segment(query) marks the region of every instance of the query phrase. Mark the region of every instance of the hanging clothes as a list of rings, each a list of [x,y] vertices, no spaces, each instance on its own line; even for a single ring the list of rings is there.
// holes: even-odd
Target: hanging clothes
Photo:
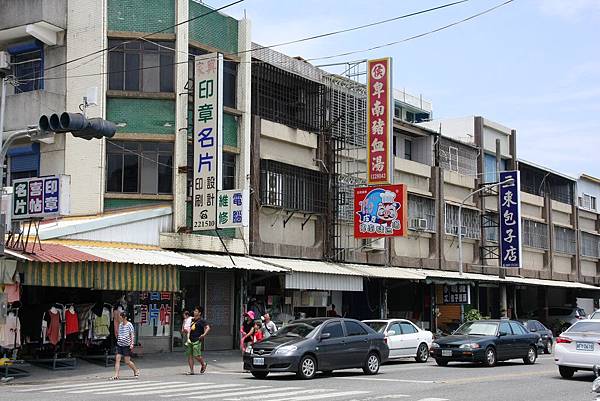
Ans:
[[[20,321],[14,312],[12,312],[7,315],[6,322],[2,328],[2,332],[0,335],[0,347],[10,349],[21,347]]]
[[[4,287],[4,294],[6,294],[8,303],[11,303],[20,301],[20,278],[19,274],[15,274],[15,279],[14,283],[10,284],[6,284]]]
[[[48,325],[46,334],[49,341],[52,345],[56,345],[60,339],[60,314],[56,308],[53,308],[47,312],[50,319]]]
[[[78,333],[79,331],[79,325],[78,316],[73,307],[71,307],[65,311],[65,320],[66,322],[65,333],[67,336],[74,333]]]
[[[109,336],[110,332],[109,330],[110,318],[110,312],[108,309],[104,308],[100,316],[95,316],[93,323],[93,334],[94,339],[104,339]]]

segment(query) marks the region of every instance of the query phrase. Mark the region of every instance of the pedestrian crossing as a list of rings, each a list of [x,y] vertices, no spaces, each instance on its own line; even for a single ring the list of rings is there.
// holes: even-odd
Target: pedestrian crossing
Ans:
[[[251,386],[251,392],[248,392],[248,383],[225,383],[177,381],[135,380],[124,379],[119,381],[68,382],[54,384],[7,388],[10,392],[35,395],[37,399],[45,399],[44,394],[51,395],[63,394],[74,398],[97,399],[103,400],[112,397],[126,396],[128,398],[142,397],[153,400],[160,399],[167,400],[172,399],[238,401],[290,401],[323,400],[339,401],[343,400],[362,401],[400,399],[422,401],[449,401],[443,398],[431,398],[417,399],[405,394],[372,395],[370,391],[362,390],[353,390],[342,388],[321,388],[317,386],[307,386],[307,382],[288,383],[291,385],[272,385],[266,382]]]

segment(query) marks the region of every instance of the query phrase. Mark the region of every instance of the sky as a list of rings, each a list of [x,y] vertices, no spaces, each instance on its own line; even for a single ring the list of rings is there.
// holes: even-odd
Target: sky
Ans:
[[[517,130],[518,157],[575,177],[582,173],[600,177],[600,23],[600,0],[515,0],[490,13],[434,34],[397,45],[328,60],[314,61],[315,65],[391,56],[394,61],[394,86],[433,101],[433,119],[479,115]],[[264,46],[365,24],[445,4],[453,0],[247,0],[226,10],[227,14],[239,18],[248,17],[252,23],[252,40]],[[506,0],[470,0],[459,5],[357,31],[275,48],[282,53],[307,59],[367,48],[429,31],[480,12],[501,3]],[[231,1],[209,0],[208,5],[219,7]],[[340,72],[334,67],[328,67],[331,72]]]

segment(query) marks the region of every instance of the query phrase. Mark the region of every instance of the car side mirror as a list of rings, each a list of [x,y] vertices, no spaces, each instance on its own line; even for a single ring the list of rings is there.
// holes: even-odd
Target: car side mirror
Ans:
[[[331,333],[327,332],[326,333],[322,333],[320,337],[321,340],[327,339],[331,337]]]
[[[388,336],[392,336],[396,335],[396,332],[394,330],[391,330],[387,331],[386,335]]]
[[[509,334],[506,332],[499,332],[499,337],[506,336]]]
[[[533,328],[531,329],[530,330],[530,331],[535,333],[536,331],[537,333],[537,329]]]

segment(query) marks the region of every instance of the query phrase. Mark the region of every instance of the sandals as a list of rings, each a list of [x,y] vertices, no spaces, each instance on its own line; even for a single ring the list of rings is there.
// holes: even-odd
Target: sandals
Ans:
[[[184,374],[190,376],[191,375],[195,375],[195,373],[193,372],[187,372]]]
[[[203,363],[205,364],[201,367],[201,369],[200,373],[203,374],[205,373],[207,367],[207,363]]]
[[[119,380],[119,377],[115,376],[112,377],[108,379],[111,381],[115,381]]]
[[[134,376],[135,378],[139,378],[140,373],[140,369],[137,369],[135,373],[134,372]]]

